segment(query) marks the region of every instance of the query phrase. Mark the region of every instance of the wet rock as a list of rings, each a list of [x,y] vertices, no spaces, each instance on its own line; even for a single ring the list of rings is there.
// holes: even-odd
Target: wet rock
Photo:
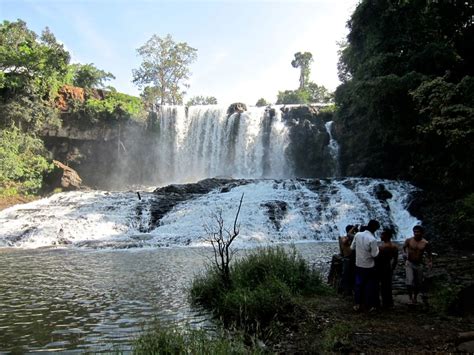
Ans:
[[[243,103],[234,103],[230,105],[227,111],[227,115],[229,115],[229,116],[235,113],[241,113],[247,111],[247,108],[245,104]]]
[[[77,172],[73,169],[56,160],[53,160],[53,163],[56,167],[58,172],[57,175],[59,178],[59,182],[57,179],[55,183],[56,186],[52,186],[53,188],[57,187],[61,187],[65,190],[77,190],[81,189],[82,185],[82,180]]]
[[[389,199],[393,197],[391,193],[387,190],[384,184],[380,184],[375,186],[374,191],[377,198],[378,199],[382,201],[382,200],[386,200]]]
[[[252,180],[234,180],[226,178],[208,178],[195,183],[185,184],[174,184],[159,188],[153,192],[154,196],[151,200],[150,205],[151,216],[150,221],[150,225],[140,229],[140,231],[145,233],[155,229],[158,225],[160,220],[177,205],[183,202],[203,195],[217,189],[221,192],[228,192],[235,187],[249,183]],[[143,206],[140,208],[143,210]]]
[[[266,213],[277,231],[281,231],[281,222],[286,215],[288,210],[288,204],[284,201],[274,200],[276,201],[269,201],[260,205],[266,209]]]

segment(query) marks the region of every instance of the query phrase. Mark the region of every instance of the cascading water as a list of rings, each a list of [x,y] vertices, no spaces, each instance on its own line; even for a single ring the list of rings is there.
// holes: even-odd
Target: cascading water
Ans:
[[[333,162],[333,176],[336,177],[340,175],[339,160],[339,145],[337,141],[333,138],[332,131],[333,121],[329,121],[325,123],[325,127],[330,139],[329,142],[328,146],[331,158],[332,158]]]
[[[310,264],[326,271],[332,255],[338,251],[337,243],[302,243],[301,242],[334,242],[348,224],[365,224],[370,218],[379,220],[383,227],[393,227],[398,241],[408,236],[413,225],[421,223],[406,211],[415,188],[407,182],[343,177],[342,179],[288,179],[294,177],[286,150],[291,136],[301,144],[292,150],[305,163],[308,137],[303,130],[310,127],[309,138],[321,138],[319,142],[326,142],[327,136],[321,121],[313,127],[297,117],[282,119],[280,110],[254,109],[230,115],[222,107],[190,107],[187,113],[183,107],[163,107],[154,126],[153,143],[148,135],[143,140],[129,139],[146,147],[137,147],[137,154],[125,158],[121,167],[126,170],[133,159],[139,177],[145,176],[148,182],[166,183],[189,182],[215,176],[239,177],[240,179],[208,179],[195,184],[165,186],[152,192],[142,192],[139,200],[135,192],[75,191],[0,210],[0,269],[2,269],[2,312],[0,312],[0,351],[132,352],[132,344],[143,323],[155,315],[161,322],[201,322],[203,316],[190,309],[184,291],[196,274],[204,268],[204,261],[211,257],[212,248],[204,248],[209,230],[216,226],[212,216],[220,212],[228,228],[235,218],[236,209],[243,193],[244,199],[239,219],[240,233],[233,246],[244,248],[275,243],[295,243],[295,247]],[[331,137],[331,123],[326,123],[329,145],[317,145],[324,163],[331,152],[333,164],[337,164],[337,142]],[[324,174],[307,176],[330,176],[330,167]],[[338,176],[338,165],[331,175]],[[122,249],[133,249],[133,252],[124,252]]]
[[[190,182],[217,176],[227,176],[235,178],[260,178],[264,177],[287,178],[292,176],[285,154],[285,150],[288,144],[288,129],[283,122],[279,111],[271,114],[263,108],[252,108],[242,113],[235,113],[228,115],[226,108],[217,106],[189,106],[187,113],[184,107],[161,107],[158,120],[158,131],[152,154],[154,153],[157,178],[162,183]]]
[[[102,248],[106,247],[117,248],[173,246],[196,246],[205,243],[206,231],[204,227],[212,223],[212,215],[221,210],[225,221],[232,223],[240,196],[245,194],[240,217],[241,232],[236,244],[246,247],[265,243],[311,241],[333,241],[343,234],[346,224],[362,224],[373,218],[379,220],[384,227],[394,228],[398,239],[408,236],[412,227],[420,222],[405,210],[414,187],[408,183],[385,180],[348,178],[328,180],[224,180],[220,187],[198,194],[189,192],[174,205],[163,211],[153,210],[156,203],[169,206],[178,188],[160,194],[142,193],[142,200],[138,200],[134,193],[76,192],[57,194],[49,198],[23,205],[19,205],[0,212],[0,246],[25,247],[37,247],[59,245],[69,245]],[[383,198],[377,193],[384,190]],[[183,185],[183,192],[190,185]]]

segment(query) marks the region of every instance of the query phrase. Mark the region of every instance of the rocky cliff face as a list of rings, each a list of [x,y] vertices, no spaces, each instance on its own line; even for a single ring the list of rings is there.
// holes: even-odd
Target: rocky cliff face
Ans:
[[[63,125],[59,128],[50,127],[44,130],[43,137],[46,147],[51,151],[54,158],[65,163],[77,171],[84,180],[84,184],[91,187],[112,188],[134,184],[156,184],[157,169],[167,169],[162,166],[155,166],[157,162],[152,159],[157,147],[156,126],[131,121],[125,122],[102,122],[92,125],[88,123],[81,125],[76,117],[70,117],[68,103],[86,99],[91,93],[80,88],[64,87],[57,102],[58,107],[62,110]],[[290,143],[285,153],[292,164],[297,177],[316,177],[321,178],[334,176],[333,161],[329,151],[329,136],[325,126],[326,121],[332,120],[332,114],[319,112],[317,108],[306,106],[294,106],[284,108],[282,117],[290,132]],[[229,112],[240,112],[247,108],[242,104],[237,103],[229,106]],[[274,119],[276,108],[268,108],[272,111],[268,120]],[[98,98],[103,94],[103,90],[91,91]]]

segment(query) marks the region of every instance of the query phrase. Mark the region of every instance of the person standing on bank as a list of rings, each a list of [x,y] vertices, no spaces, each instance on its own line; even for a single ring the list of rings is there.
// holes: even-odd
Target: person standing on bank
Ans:
[[[354,280],[355,258],[355,252],[351,248],[351,246],[354,236],[358,231],[358,225],[347,225],[345,229],[346,231],[346,235],[339,238],[339,242],[342,259],[342,271],[339,289],[345,296],[352,296],[352,292],[354,287]]]
[[[380,282],[380,292],[382,300],[382,307],[387,309],[393,307],[392,282],[393,274],[398,262],[398,248],[396,244],[392,243],[391,238],[392,240],[393,233],[391,229],[384,229],[381,234],[381,238],[382,242],[379,246],[379,254],[375,261],[376,268],[379,282]]]
[[[413,227],[413,237],[407,238],[403,246],[404,258],[406,261],[406,283],[410,301],[411,304],[416,304],[418,293],[422,292],[422,299],[425,300],[425,290],[423,289],[424,273],[423,257],[426,251],[428,262],[428,269],[431,270],[432,266],[432,259],[431,246],[428,241],[424,237],[424,230],[422,226],[418,225]]]
[[[354,310],[358,312],[363,304],[369,312],[375,311],[378,306],[378,285],[374,259],[380,253],[374,233],[380,228],[380,223],[375,220],[370,220],[365,231],[356,234],[350,248],[355,251],[356,255],[355,280],[355,303]]]

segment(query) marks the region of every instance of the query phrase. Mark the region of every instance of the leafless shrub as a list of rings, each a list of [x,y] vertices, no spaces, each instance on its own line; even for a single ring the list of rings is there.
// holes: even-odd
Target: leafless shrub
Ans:
[[[235,254],[235,250],[231,249],[231,245],[240,232],[240,224],[238,224],[238,220],[244,195],[242,194],[235,217],[232,230],[226,228],[224,219],[222,215],[222,209],[212,215],[214,225],[208,225],[204,227],[207,235],[206,241],[210,242],[213,248],[214,256],[212,262],[219,274],[225,287],[230,287],[231,282],[230,277],[230,262]]]

